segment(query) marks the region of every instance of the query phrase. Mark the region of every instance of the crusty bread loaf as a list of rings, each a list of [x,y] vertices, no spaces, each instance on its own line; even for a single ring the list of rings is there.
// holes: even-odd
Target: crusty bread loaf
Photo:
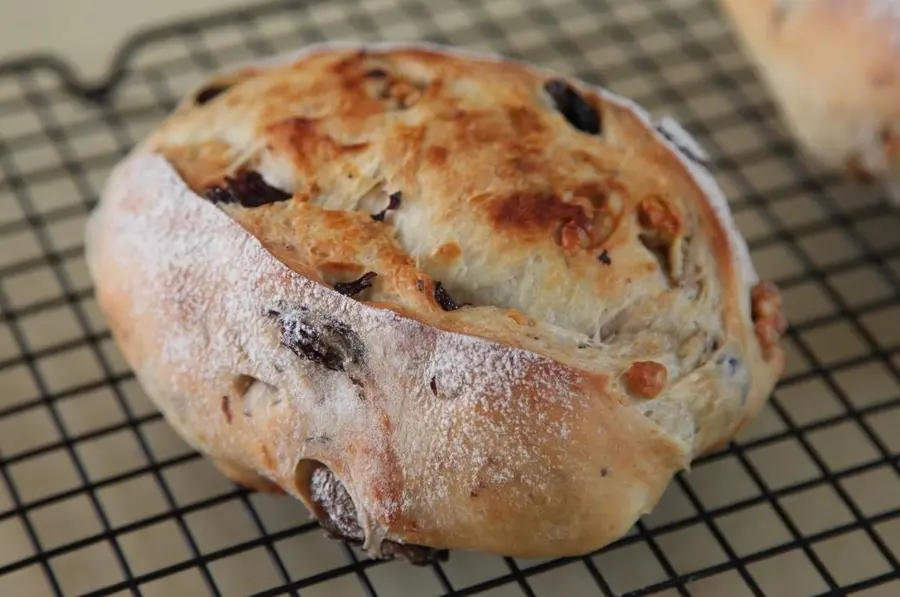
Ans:
[[[802,150],[828,167],[837,169],[862,182],[883,182],[893,191],[900,189],[900,26],[900,0],[718,0],[732,29],[778,108],[784,122]]]
[[[652,121],[640,108],[610,93],[513,60],[433,46],[328,44],[230,72],[207,81],[114,170],[89,224],[87,252],[99,305],[126,360],[172,426],[234,481],[255,489],[285,492],[301,500],[333,535],[362,543],[375,558],[401,554],[418,563],[453,548],[516,556],[554,556],[590,552],[618,538],[655,505],[669,480],[699,454],[727,442],[765,402],[784,366],[779,341],[784,325],[777,288],[758,280],[724,198],[699,160],[703,153],[672,120]]]

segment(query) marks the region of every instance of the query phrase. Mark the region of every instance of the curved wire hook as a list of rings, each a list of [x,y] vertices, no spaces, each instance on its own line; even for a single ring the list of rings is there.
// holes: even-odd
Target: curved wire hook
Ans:
[[[128,73],[128,66],[138,52],[150,44],[176,35],[201,31],[204,27],[217,26],[247,20],[280,11],[300,8],[309,3],[305,0],[275,0],[267,3],[250,7],[217,12],[210,15],[166,23],[137,32],[127,39],[114,51],[107,73],[94,83],[86,81],[78,76],[70,64],[58,56],[47,53],[35,53],[0,62],[0,77],[37,69],[49,70],[58,76],[66,91],[91,103],[107,104]]]

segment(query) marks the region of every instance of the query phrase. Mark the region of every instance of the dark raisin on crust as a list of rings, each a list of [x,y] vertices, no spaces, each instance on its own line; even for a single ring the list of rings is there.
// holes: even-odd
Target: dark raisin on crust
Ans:
[[[233,198],[227,189],[219,187],[209,187],[205,193],[206,197],[214,204],[223,203],[232,203]]]
[[[353,501],[343,484],[328,467],[320,466],[312,474],[310,480],[310,496],[321,511],[319,513],[320,525],[336,535],[358,540],[364,538],[364,531],[360,525],[357,511]]]
[[[443,549],[437,549],[419,545],[398,543],[390,540],[384,540],[381,545],[382,560],[388,561],[400,558],[414,566],[426,566],[441,562],[447,562],[449,558],[449,550]],[[326,521],[318,521],[327,538],[344,542],[350,545],[363,546],[362,540],[346,536],[334,531]]]
[[[386,70],[382,68],[373,68],[367,71],[362,75],[366,78],[384,78],[388,76],[388,74]]]
[[[357,379],[358,378],[352,376],[348,376],[352,384],[356,387],[360,389],[364,389],[364,384],[363,380]]]
[[[384,221],[386,215],[388,211],[398,209],[400,205],[402,197],[402,193],[399,191],[392,193],[389,197],[389,204],[381,211],[371,216],[374,221]]]
[[[726,353],[719,356],[717,361],[725,370],[726,377],[731,377],[737,374],[741,367],[741,360],[737,357]]]
[[[363,380],[357,378],[352,375],[348,374],[348,379],[353,385],[356,389],[357,397],[360,401],[367,401],[366,388]]]
[[[436,378],[432,377],[429,384],[431,391],[436,395],[437,395],[437,391]]]
[[[273,317],[279,324],[282,344],[298,356],[323,366],[332,371],[346,371],[348,366],[354,367],[362,364],[364,352],[363,342],[351,328],[343,323],[316,315],[303,308],[277,313]]]
[[[420,292],[424,292],[424,281],[420,279],[419,278],[416,282],[416,286],[418,291]]]
[[[328,468],[322,467],[314,472],[311,480],[310,497],[317,507],[316,517],[326,537],[359,546],[363,544],[365,534],[359,523],[356,508],[346,489]],[[401,557],[413,565],[427,565],[437,562],[446,562],[449,557],[449,551],[411,544],[404,544],[386,540],[381,545],[382,559],[389,560]]]
[[[232,423],[232,412],[230,406],[230,399],[228,395],[223,395],[221,398],[221,409],[225,418],[227,423],[230,424]]]
[[[206,192],[206,196],[214,203],[231,203],[236,202],[244,207],[251,208],[281,201],[285,201],[292,198],[292,194],[281,190],[268,184],[258,172],[250,170],[235,177],[225,177],[225,187],[210,187]]]
[[[611,265],[612,261],[606,249],[604,249],[598,257],[599,261],[605,265]]]
[[[236,179],[226,178],[227,183],[230,191],[244,207],[257,207],[266,204],[290,199],[292,195],[268,184],[257,171],[249,171]]]
[[[435,284],[434,298],[444,311],[452,311],[460,308],[461,306],[452,299],[447,291],[443,286],[441,282],[437,281]]]
[[[195,97],[195,101],[197,105],[202,105],[207,103],[219,95],[228,90],[230,86],[226,85],[211,85],[200,90]]]
[[[382,545],[382,554],[385,559],[392,559],[398,556],[405,560],[412,565],[419,566],[424,566],[433,564],[439,562],[446,562],[449,558],[449,551],[445,549],[438,549],[412,544],[403,544],[390,541],[385,541]]]
[[[351,297],[359,293],[372,286],[371,280],[378,275],[377,273],[370,271],[359,278],[349,282],[344,283],[340,282],[333,285],[334,290],[345,296]]]
[[[561,79],[552,79],[544,83],[544,90],[550,95],[559,111],[576,129],[589,134],[599,134],[601,130],[601,123],[598,111],[592,106],[569,84]]]

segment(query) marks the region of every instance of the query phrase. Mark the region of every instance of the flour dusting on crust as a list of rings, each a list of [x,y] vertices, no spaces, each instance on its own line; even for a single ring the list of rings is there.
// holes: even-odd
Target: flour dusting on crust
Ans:
[[[93,217],[90,233],[104,236],[102,262],[94,242],[88,258],[95,274],[112,263],[123,271],[140,271],[141,275],[119,279],[119,291],[129,299],[129,313],[140,314],[156,328],[130,356],[138,363],[138,374],[170,420],[197,449],[220,456],[241,459],[241,450],[221,427],[218,401],[201,408],[196,395],[228,393],[236,375],[250,375],[272,386],[275,397],[248,418],[272,434],[264,439],[274,448],[274,479],[291,477],[311,438],[324,436],[366,448],[354,465],[359,485],[346,487],[351,500],[334,506],[356,503],[367,540],[389,537],[390,522],[407,516],[406,509],[431,503],[436,520],[453,516],[448,508],[454,484],[447,471],[471,471],[472,488],[516,483],[515,492],[545,492],[557,470],[525,471],[519,463],[542,458],[542,437],[565,439],[580,397],[572,392],[572,377],[557,372],[537,355],[503,347],[467,335],[420,330],[415,322],[356,302],[298,276],[271,258],[253,237],[184,186],[172,168],[161,157],[136,153],[117,169],[103,204]],[[270,314],[286,305],[309,304],[349,322],[371,350],[363,375],[372,392],[361,401],[356,386],[341,373],[323,369],[300,359],[280,344]],[[397,473],[415,468],[423,455],[428,463],[423,477],[404,484]],[[410,418],[407,409],[416,402],[420,416]],[[484,433],[504,439],[498,443],[484,442]],[[167,388],[155,388],[163,370]],[[561,533],[549,525],[535,532]],[[378,540],[366,547],[380,555]],[[436,379],[438,397],[431,390],[429,379]],[[276,419],[277,428],[267,427],[266,419]],[[318,491],[327,489],[321,476]]]

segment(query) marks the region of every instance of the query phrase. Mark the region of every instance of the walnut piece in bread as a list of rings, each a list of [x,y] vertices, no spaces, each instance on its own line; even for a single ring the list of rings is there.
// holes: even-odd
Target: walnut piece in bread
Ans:
[[[284,492],[300,500],[331,535],[358,542],[374,557],[401,555],[418,564],[460,549],[533,557],[585,554],[617,539],[655,505],[671,478],[697,456],[727,442],[763,405],[784,367],[780,340],[785,324],[776,287],[758,280],[721,192],[699,162],[700,148],[671,121],[653,122],[642,109],[604,90],[507,58],[431,45],[321,45],[214,77],[184,101],[111,175],[88,226],[87,257],[99,305],[126,360],[173,428],[236,482],[256,490]]]
[[[743,49],[775,103],[791,135],[803,151],[824,165],[863,183],[879,182],[885,184],[894,200],[900,200],[900,100],[900,0],[719,0],[723,12]]]

